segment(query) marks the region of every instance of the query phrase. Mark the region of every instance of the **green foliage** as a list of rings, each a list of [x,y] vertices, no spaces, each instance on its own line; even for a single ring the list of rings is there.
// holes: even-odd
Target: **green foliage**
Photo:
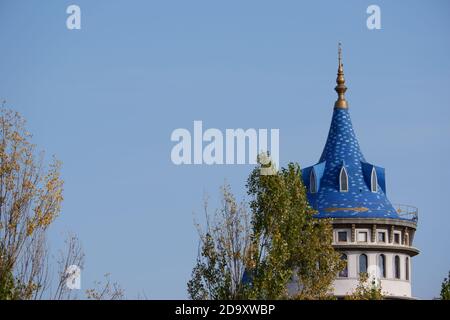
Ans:
[[[217,251],[214,241],[210,234],[206,234],[201,255],[204,259],[198,259],[197,264],[194,268],[193,273],[193,278],[188,283],[188,291],[192,299],[197,300],[203,300],[208,299],[217,300],[230,299],[231,292],[230,291],[230,272],[226,267],[224,253],[224,251]]]
[[[450,300],[450,270],[447,278],[445,278],[441,286],[441,290],[440,297],[441,300]]]
[[[275,171],[273,175],[261,175],[259,166],[250,174],[247,185],[251,200],[249,204],[251,213],[249,218],[243,206],[238,209],[235,201],[228,188],[224,188],[224,207],[215,222],[210,224],[208,217],[208,231],[201,235],[201,251],[188,286],[189,296],[193,299],[325,299],[330,298],[331,286],[337,274],[344,267],[339,255],[332,246],[332,227],[329,220],[314,218],[315,212],[308,204],[299,166],[291,163],[286,169]],[[288,284],[296,285],[296,294],[290,296],[287,290]],[[243,283],[242,279],[245,270],[250,279],[249,283]]]
[[[14,278],[11,272],[4,272],[4,274],[0,279],[0,300],[15,300],[18,298],[18,294],[16,289],[15,287]]]
[[[246,260],[249,255],[250,235],[249,218],[244,204],[238,205],[230,190],[229,186],[225,185],[222,189],[222,208],[211,217],[208,213],[207,203],[205,201],[205,212],[207,220],[207,228],[205,233],[198,227],[201,243],[201,250],[195,266],[192,273],[192,277],[188,284],[188,293],[191,299],[197,300],[212,299],[242,299],[246,297],[247,286],[242,281],[242,276],[246,267]]]
[[[370,280],[367,273],[360,273],[358,285],[354,292],[352,294],[345,297],[346,300],[383,300],[384,297],[382,293],[381,286],[377,284],[376,280]]]
[[[16,280],[10,267],[6,266],[4,259],[1,258],[5,256],[4,250],[0,249],[0,300],[17,300],[22,298],[22,294],[24,287],[19,280]]]
[[[259,168],[253,171],[248,180],[248,192],[251,197],[250,207],[252,212],[253,238],[253,286],[252,297],[258,299],[273,299],[288,298],[287,286],[291,281],[296,285],[297,293],[293,298],[304,299],[320,299],[329,298],[331,286],[336,275],[343,266],[338,254],[332,246],[332,228],[329,220],[319,219],[313,216],[317,213],[309,206],[302,181],[300,167],[296,164],[291,163],[274,175],[259,175]]]

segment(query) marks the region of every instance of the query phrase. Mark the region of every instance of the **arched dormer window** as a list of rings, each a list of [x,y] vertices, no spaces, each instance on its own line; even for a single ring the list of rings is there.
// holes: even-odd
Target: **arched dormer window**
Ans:
[[[315,193],[317,192],[317,188],[316,177],[315,171],[316,170],[312,169],[310,175],[310,193]]]
[[[374,167],[372,168],[371,177],[371,191],[373,192],[377,192],[378,190],[378,181],[376,171]]]
[[[340,187],[340,192],[348,192],[348,175],[346,170],[344,166],[343,166],[340,171],[339,179]]]

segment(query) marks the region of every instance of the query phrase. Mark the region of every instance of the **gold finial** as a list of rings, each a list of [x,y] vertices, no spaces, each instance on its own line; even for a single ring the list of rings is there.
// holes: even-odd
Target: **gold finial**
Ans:
[[[334,90],[338,93],[338,99],[335,103],[335,108],[340,108],[344,109],[348,108],[348,104],[346,100],[345,99],[345,93],[347,89],[345,85],[344,73],[343,69],[342,58],[342,46],[340,42],[338,44],[338,70],[337,77],[336,81],[337,85]]]

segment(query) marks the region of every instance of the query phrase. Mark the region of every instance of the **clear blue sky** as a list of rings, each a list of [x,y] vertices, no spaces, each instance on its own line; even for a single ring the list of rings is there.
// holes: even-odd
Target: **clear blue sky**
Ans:
[[[0,0],[0,97],[26,117],[35,142],[50,155],[54,154],[64,162],[65,198],[62,215],[53,228],[50,240],[53,250],[59,246],[62,232],[71,231],[80,235],[86,254],[86,264],[82,280],[85,289],[107,272],[125,287],[127,295],[132,298],[143,292],[150,298],[186,298],[186,287],[197,252],[197,236],[193,224],[193,211],[200,214],[203,194],[207,191],[212,197],[212,205],[217,205],[218,188],[226,178],[239,198],[245,195],[245,181],[251,166],[174,166],[170,159],[170,133],[177,128],[192,128],[194,120],[202,120],[206,128],[280,128],[281,165],[297,160],[303,167],[316,163],[324,145],[335,99],[336,47],[338,40],[344,43],[344,64],[353,123],[366,160],[386,168],[388,195],[392,202],[412,204],[420,208],[420,218],[415,243],[422,253],[413,259],[413,294],[424,299],[438,296],[441,281],[450,269],[450,213],[447,202],[450,195],[450,3],[446,1],[208,1],[128,1],[120,0],[24,1]],[[78,4],[82,11],[82,30],[70,31],[65,27],[67,5]],[[381,6],[382,30],[367,30],[366,9],[371,3]]]

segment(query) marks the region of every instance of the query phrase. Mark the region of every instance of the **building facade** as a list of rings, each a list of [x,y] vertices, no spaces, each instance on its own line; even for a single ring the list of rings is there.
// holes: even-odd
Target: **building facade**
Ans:
[[[302,170],[302,177],[307,190],[308,201],[317,212],[317,218],[331,218],[333,229],[333,245],[341,254],[341,259],[345,260],[347,267],[339,275],[334,284],[334,295],[340,297],[349,294],[357,287],[360,273],[364,272],[381,285],[382,291],[388,298],[403,299],[411,299],[411,276],[412,258],[420,252],[413,245],[418,218],[417,208],[405,205],[392,205],[387,196],[385,169],[367,161],[361,151],[352,126],[348,103],[345,98],[346,88],[340,47],[336,90],[338,98],[334,106],[330,129],[324,149],[318,163]]]

